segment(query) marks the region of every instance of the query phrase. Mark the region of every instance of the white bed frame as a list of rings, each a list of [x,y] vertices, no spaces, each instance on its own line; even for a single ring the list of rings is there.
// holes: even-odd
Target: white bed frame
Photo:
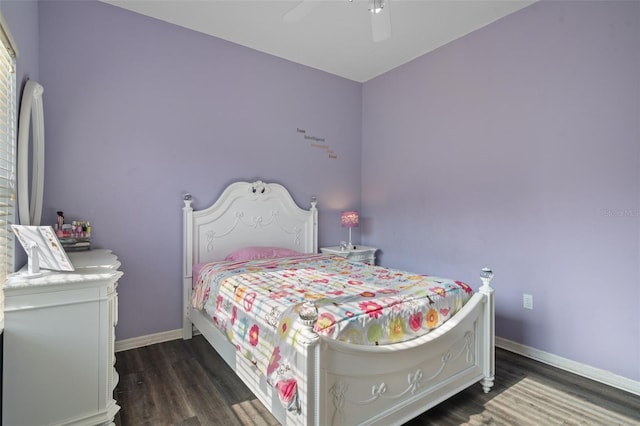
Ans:
[[[307,253],[317,253],[317,209],[314,197],[309,210],[300,209],[284,186],[258,181],[232,183],[211,207],[194,212],[190,195],[184,196],[183,221],[184,230],[183,253],[183,338],[190,339],[195,326],[280,423],[287,425],[348,425],[371,424],[381,425],[402,424],[464,389],[479,382],[487,393],[494,383],[494,290],[489,286],[493,273],[486,268],[481,275],[483,284],[462,309],[442,326],[426,335],[407,342],[380,346],[362,346],[338,342],[318,336],[309,325],[305,330],[305,338],[294,369],[298,380],[299,406],[298,411],[288,411],[281,405],[276,391],[266,384],[265,379],[248,360],[244,358],[216,327],[208,316],[190,306],[192,283],[192,264],[222,259],[233,250],[247,246],[273,246],[284,247]]]

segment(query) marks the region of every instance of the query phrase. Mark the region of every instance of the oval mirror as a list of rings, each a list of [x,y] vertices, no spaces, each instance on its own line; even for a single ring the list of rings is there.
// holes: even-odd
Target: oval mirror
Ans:
[[[38,83],[32,80],[28,80],[24,88],[20,111],[18,130],[17,165],[18,177],[18,204],[20,223],[24,225],[40,225],[42,212],[44,177],[44,124],[42,99],[43,87]],[[29,180],[29,168],[31,162],[31,180]],[[30,156],[30,134],[32,151]],[[31,195],[29,198],[29,187],[31,187]]]

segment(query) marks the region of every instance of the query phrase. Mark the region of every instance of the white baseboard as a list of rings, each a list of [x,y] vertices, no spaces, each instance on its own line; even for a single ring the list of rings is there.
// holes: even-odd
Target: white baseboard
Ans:
[[[498,347],[552,366],[622,390],[640,396],[640,382],[632,380],[622,376],[617,375],[613,373],[571,360],[518,343],[502,338],[495,336],[495,345]]]
[[[555,367],[587,378],[640,396],[640,382],[629,379],[619,375],[568,359],[496,336],[495,341],[496,346],[501,348]],[[117,352],[182,338],[182,329],[178,329],[117,341],[115,344],[115,351]]]
[[[117,341],[115,343],[115,352],[118,352],[137,348],[182,338],[182,329],[172,330],[148,335]]]

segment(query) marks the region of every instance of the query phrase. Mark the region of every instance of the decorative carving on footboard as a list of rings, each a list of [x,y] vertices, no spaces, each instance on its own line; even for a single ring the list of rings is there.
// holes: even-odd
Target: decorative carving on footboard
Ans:
[[[411,397],[426,389],[437,387],[448,379],[450,372],[442,375],[448,365],[458,362],[464,363],[455,365],[452,370],[459,371],[476,365],[476,346],[474,330],[467,330],[461,338],[452,344],[440,355],[412,370],[399,372],[385,375],[386,379],[374,384],[369,385],[370,393],[363,393],[362,381],[358,377],[342,378],[335,382],[328,391],[332,397],[334,410],[331,420],[331,425],[340,425],[349,423],[352,419],[347,419],[345,415],[346,405],[366,406],[374,403],[379,400],[386,400],[394,404]],[[360,389],[353,391],[353,385],[356,381],[355,387],[359,385]],[[406,383],[404,388],[398,387],[402,382]],[[399,379],[397,377],[406,377],[406,381]],[[394,385],[388,384],[394,380]]]

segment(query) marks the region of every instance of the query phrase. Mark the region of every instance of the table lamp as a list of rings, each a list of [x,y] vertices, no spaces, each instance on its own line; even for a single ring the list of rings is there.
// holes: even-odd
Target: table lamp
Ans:
[[[341,215],[341,223],[342,227],[346,227],[349,228],[349,236],[348,245],[350,249],[353,248],[351,230],[354,227],[358,227],[359,223],[359,217],[357,211],[344,211]]]

